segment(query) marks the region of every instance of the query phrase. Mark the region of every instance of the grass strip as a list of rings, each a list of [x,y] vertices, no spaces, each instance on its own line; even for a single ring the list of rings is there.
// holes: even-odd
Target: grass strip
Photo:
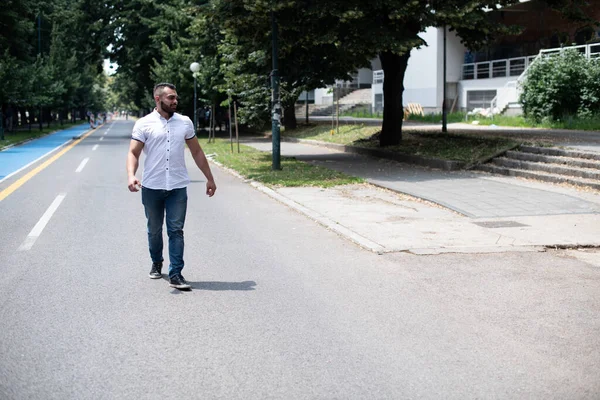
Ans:
[[[536,122],[521,116],[496,115],[492,116],[472,115],[468,115],[464,112],[447,113],[447,123],[472,123],[476,120],[478,125],[487,126],[494,125],[502,127],[511,127],[534,128],[594,131],[600,130],[600,115],[596,115],[589,117],[567,116],[561,120],[554,121],[550,120],[545,120],[541,122]],[[344,112],[340,116],[360,118],[383,118],[382,112],[376,113],[370,112],[370,105],[365,105],[354,108],[353,110]],[[417,122],[440,124],[442,123],[442,113],[430,113],[423,115],[412,114],[408,116],[408,121]]]
[[[320,141],[324,142],[348,145],[355,141],[368,138],[381,130],[380,126],[368,126],[360,124],[340,124],[339,127],[333,127],[329,124],[319,124],[299,125],[297,129],[293,130],[282,129],[281,133],[283,136]]]
[[[399,145],[385,147],[385,150],[410,155],[415,155],[430,158],[459,161],[469,164],[498,153],[502,149],[516,146],[520,143],[512,139],[501,138],[481,137],[451,134],[431,133],[403,132],[403,139]],[[354,145],[371,148],[379,147],[379,140],[371,140],[355,143]]]
[[[352,177],[330,169],[300,161],[291,157],[281,157],[281,170],[277,171],[272,170],[272,153],[264,152],[245,145],[240,145],[240,153],[237,153],[237,145],[234,143],[234,152],[231,151],[231,145],[227,139],[218,139],[212,143],[207,143],[206,139],[198,139],[205,153],[223,165],[236,171],[245,178],[254,180],[272,187],[294,187],[307,186],[326,187],[364,182],[363,178]]]
[[[410,155],[414,155],[431,158],[460,161],[468,163],[474,163],[481,159],[495,154],[501,149],[515,146],[522,142],[516,140],[497,137],[451,134],[431,133],[403,130],[401,143],[396,146],[389,146],[382,149],[387,151]],[[370,148],[379,148],[379,140],[371,137],[380,131],[380,127],[359,124],[355,125],[340,125],[338,134],[336,129],[331,135],[331,127],[327,125],[300,126],[295,130],[282,131],[282,135],[290,137],[328,142]]]

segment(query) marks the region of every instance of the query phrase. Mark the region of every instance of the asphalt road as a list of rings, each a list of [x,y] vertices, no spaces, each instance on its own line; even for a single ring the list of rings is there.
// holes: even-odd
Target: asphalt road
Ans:
[[[126,191],[125,161],[132,121],[116,121],[95,131],[0,202],[0,399],[416,399],[596,399],[600,397],[600,268],[557,252],[421,256],[400,253],[380,255],[365,251],[213,166],[219,190],[213,199],[204,196],[204,180],[200,171],[192,169],[185,237],[187,265],[183,272],[194,288],[186,293],[169,288],[166,280],[148,280],[150,263],[146,245],[145,222],[140,196]],[[27,173],[27,169],[0,184],[2,191]]]

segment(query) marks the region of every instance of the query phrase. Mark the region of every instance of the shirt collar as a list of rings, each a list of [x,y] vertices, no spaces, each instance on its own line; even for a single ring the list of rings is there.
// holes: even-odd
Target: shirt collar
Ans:
[[[157,110],[157,108],[154,108],[153,113],[153,114],[161,120],[168,121],[176,119],[177,113],[174,113],[169,120],[168,120],[161,115]]]

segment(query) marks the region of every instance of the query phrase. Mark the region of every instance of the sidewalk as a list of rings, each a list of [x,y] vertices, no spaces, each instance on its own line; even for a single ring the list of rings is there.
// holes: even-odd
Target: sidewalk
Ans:
[[[466,171],[446,172],[360,155],[346,153],[310,144],[281,142],[281,154],[364,178],[370,185],[353,185],[327,189],[317,188],[279,188],[272,190],[254,182],[256,187],[365,248],[379,253],[405,251],[417,254],[434,254],[448,252],[542,251],[547,247],[600,246],[598,231],[600,224],[600,194],[556,185]],[[262,151],[271,151],[271,142],[256,138],[243,142]]]

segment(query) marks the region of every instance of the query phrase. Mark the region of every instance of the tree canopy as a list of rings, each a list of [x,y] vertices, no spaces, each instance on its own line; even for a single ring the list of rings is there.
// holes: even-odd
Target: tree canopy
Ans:
[[[204,104],[219,104],[231,97],[241,105],[240,116],[243,123],[258,125],[269,121],[273,18],[277,25],[279,70],[285,124],[289,129],[295,126],[294,104],[302,91],[326,86],[338,79],[345,80],[359,68],[369,66],[372,59],[379,56],[384,72],[384,119],[380,139],[383,146],[397,144],[402,138],[402,100],[404,76],[411,50],[427,45],[418,35],[429,28],[445,26],[456,31],[467,46],[473,49],[486,45],[499,35],[514,33],[518,28],[503,25],[490,16],[489,11],[516,4],[518,0],[477,1],[467,0],[430,0],[426,1],[382,0],[367,2],[356,0],[289,0],[276,2],[264,0],[167,0],[158,3],[146,0],[106,0],[100,4],[88,0],[8,0],[0,12],[0,75],[6,82],[0,89],[0,100],[4,109],[8,105],[61,110],[84,107],[94,109],[110,104],[146,111],[153,107],[150,91],[157,81],[168,81],[176,84],[181,97],[180,108],[190,115],[193,111],[194,78],[188,66],[198,61],[202,67],[196,77],[200,102]],[[560,10],[570,18],[584,20],[586,0],[545,0],[546,5]],[[108,80],[115,95],[107,97],[101,88],[106,82],[101,65],[105,56],[118,65],[117,73]]]
[[[4,115],[16,113],[13,108],[37,115],[39,123],[53,119],[52,115],[59,115],[62,120],[67,114],[77,108],[83,116],[86,110],[99,111],[104,109],[103,94],[100,88],[103,84],[102,65],[106,47],[110,41],[106,33],[106,29],[108,10],[97,6],[89,0],[6,0],[0,10],[0,76],[3,80],[3,84],[0,88],[0,101]],[[39,114],[40,108],[44,112],[41,119]]]

